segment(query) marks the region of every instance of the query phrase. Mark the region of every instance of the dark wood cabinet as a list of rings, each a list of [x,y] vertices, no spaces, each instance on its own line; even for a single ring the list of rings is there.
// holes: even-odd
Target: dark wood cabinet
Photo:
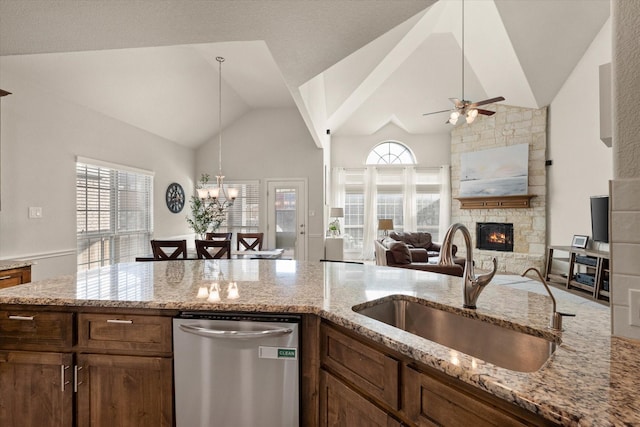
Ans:
[[[0,270],[0,289],[27,283],[31,281],[31,266],[25,266],[23,267],[5,270]]]
[[[172,362],[171,358],[109,355],[99,354],[79,354],[77,360],[77,427],[87,426],[154,427],[170,427],[173,423],[172,394]]]
[[[172,342],[171,317],[138,315],[125,313],[79,313],[78,318],[78,350],[84,353],[77,356],[77,389],[78,427],[86,426],[157,427],[173,426]]]
[[[323,366],[333,371],[364,391],[368,396],[383,402],[393,409],[399,409],[399,361],[386,354],[362,343],[355,339],[323,324],[321,330],[321,358]]]
[[[326,427],[330,426],[339,427],[400,427],[401,423],[371,402],[350,388],[341,381],[322,369],[320,377],[321,384],[320,388],[321,392],[320,401],[320,427]]]
[[[0,349],[0,425],[16,427],[40,427],[44,425],[54,427],[71,427],[73,423],[73,380],[72,363],[73,355],[69,353],[37,352],[5,351]]]
[[[488,395],[484,396],[467,386],[436,372],[425,372],[430,370],[417,369],[408,365],[403,365],[403,383],[404,411],[411,422],[418,426],[463,426],[486,427],[518,427],[542,425],[554,425],[543,420],[528,414],[516,407],[508,408],[506,402],[499,402],[494,398]]]
[[[145,315],[144,309],[133,312],[115,309],[84,311],[80,308],[69,308],[65,311],[52,311],[50,307],[0,306],[0,426],[46,426],[137,427],[168,427],[173,425],[173,377],[171,321],[173,313]]]
[[[321,343],[320,348],[321,371],[320,378],[320,426],[442,426],[478,426],[482,427],[548,426],[556,425],[545,419],[453,378],[430,367],[423,366],[379,344],[358,336],[343,328],[323,321],[320,330]]]

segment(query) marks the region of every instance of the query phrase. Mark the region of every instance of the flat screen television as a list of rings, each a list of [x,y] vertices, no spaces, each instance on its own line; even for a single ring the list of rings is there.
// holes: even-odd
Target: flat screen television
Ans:
[[[590,198],[590,199],[592,234],[592,240],[600,242],[609,242],[609,196],[594,196]]]

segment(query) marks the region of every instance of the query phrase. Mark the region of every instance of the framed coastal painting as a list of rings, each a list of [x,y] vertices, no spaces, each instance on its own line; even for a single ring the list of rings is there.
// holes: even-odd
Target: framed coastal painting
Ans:
[[[528,194],[528,143],[461,154],[460,197],[480,197],[514,195],[523,195]]]

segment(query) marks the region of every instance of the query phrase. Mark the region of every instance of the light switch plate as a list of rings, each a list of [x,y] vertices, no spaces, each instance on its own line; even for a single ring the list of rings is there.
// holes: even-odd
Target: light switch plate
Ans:
[[[29,207],[29,218],[32,219],[37,219],[42,218],[42,207]]]
[[[640,290],[630,289],[629,292],[630,309],[629,310],[629,324],[633,326],[640,326]]]

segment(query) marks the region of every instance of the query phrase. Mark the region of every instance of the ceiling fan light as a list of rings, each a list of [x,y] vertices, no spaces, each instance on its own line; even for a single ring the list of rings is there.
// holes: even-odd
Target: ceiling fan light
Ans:
[[[476,109],[472,109],[468,111],[466,115],[466,122],[469,124],[471,124],[475,119],[478,115],[478,110]]]
[[[455,125],[460,115],[461,114],[457,111],[453,111],[450,115],[448,122],[453,125]]]

